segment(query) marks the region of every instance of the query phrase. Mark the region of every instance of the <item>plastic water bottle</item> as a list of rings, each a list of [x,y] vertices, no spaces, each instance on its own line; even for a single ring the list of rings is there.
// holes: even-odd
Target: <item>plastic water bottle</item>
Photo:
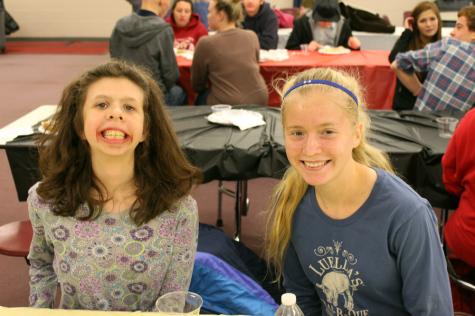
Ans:
[[[281,296],[281,301],[282,303],[277,310],[275,314],[275,316],[304,316],[303,312],[302,311],[298,306],[296,303],[296,295],[292,293],[286,293]]]

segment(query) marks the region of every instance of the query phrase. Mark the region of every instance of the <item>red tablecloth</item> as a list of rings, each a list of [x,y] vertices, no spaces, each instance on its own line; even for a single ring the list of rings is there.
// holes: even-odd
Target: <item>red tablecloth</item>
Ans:
[[[332,67],[344,69],[359,76],[361,84],[365,90],[366,103],[368,108],[373,109],[391,109],[396,81],[396,77],[389,64],[388,59],[389,51],[366,51],[352,51],[351,53],[343,55],[324,55],[317,52],[311,52],[304,54],[299,51],[289,51],[289,59],[284,61],[269,61],[260,63],[260,70],[268,86],[269,92],[269,106],[280,106],[280,98],[274,87],[274,81],[278,78],[284,78],[290,75],[303,70],[314,67]],[[196,94],[191,90],[190,73],[191,61],[178,55],[177,60],[180,72],[180,84],[185,89],[189,96],[190,104],[192,104]]]

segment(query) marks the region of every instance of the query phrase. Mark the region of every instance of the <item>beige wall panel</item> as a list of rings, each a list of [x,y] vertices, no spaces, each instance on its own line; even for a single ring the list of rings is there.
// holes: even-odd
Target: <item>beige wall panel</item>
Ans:
[[[15,33],[13,37],[109,37],[115,23],[119,18],[129,13],[131,9],[129,4],[124,0],[5,0],[6,6],[8,10],[20,24],[21,30]],[[403,26],[403,12],[411,10],[420,1],[416,0],[399,0],[395,1],[383,0],[345,0],[343,3],[382,15],[387,15],[392,23],[397,26]],[[270,0],[271,5],[281,8],[292,7],[292,0]]]
[[[15,37],[109,37],[116,21],[121,17],[131,12],[131,6],[124,0],[6,0],[5,3],[7,9],[13,16],[20,26],[20,30],[12,35]]]

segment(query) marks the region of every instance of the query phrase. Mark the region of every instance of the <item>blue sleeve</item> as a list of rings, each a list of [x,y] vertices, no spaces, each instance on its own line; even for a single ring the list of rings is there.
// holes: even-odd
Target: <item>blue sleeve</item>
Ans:
[[[396,55],[396,60],[399,68],[409,73],[411,73],[415,71],[420,72],[428,72],[430,65],[434,60],[439,60],[441,53],[443,53],[446,41],[437,41],[426,46],[422,49],[413,51],[409,51],[404,53],[400,53]]]
[[[322,315],[322,310],[320,298],[318,296],[314,285],[309,280],[303,271],[293,245],[290,240],[284,259],[284,287],[287,292],[294,293],[297,297],[297,303],[305,315]]]
[[[437,222],[432,209],[428,204],[420,206],[419,210],[415,212],[413,216],[401,225],[389,238],[389,246],[391,250],[396,255],[397,265],[400,272],[403,286],[402,289],[402,294],[404,306],[411,315],[429,315],[433,316],[452,315],[453,308],[452,307],[451,294],[446,264],[437,228]]]

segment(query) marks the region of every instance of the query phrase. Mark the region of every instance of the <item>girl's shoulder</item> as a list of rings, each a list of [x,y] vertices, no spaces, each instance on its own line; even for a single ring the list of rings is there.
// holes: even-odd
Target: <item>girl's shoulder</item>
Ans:
[[[377,186],[378,186],[376,190],[378,196],[376,200],[380,203],[385,205],[387,209],[391,209],[396,213],[398,213],[401,218],[414,216],[416,213],[421,212],[432,211],[432,208],[427,200],[419,195],[413,188],[402,179],[396,175],[380,169],[375,169],[378,175]],[[390,207],[391,204],[394,207]]]
[[[197,203],[195,199],[190,195],[186,195],[178,200],[171,208],[171,211],[177,214],[177,216],[192,216],[197,215],[198,211]]]
[[[29,189],[28,194],[27,202],[29,206],[35,209],[51,209],[51,204],[49,203],[40,196],[37,191],[39,186],[40,186],[41,182],[37,182]]]

